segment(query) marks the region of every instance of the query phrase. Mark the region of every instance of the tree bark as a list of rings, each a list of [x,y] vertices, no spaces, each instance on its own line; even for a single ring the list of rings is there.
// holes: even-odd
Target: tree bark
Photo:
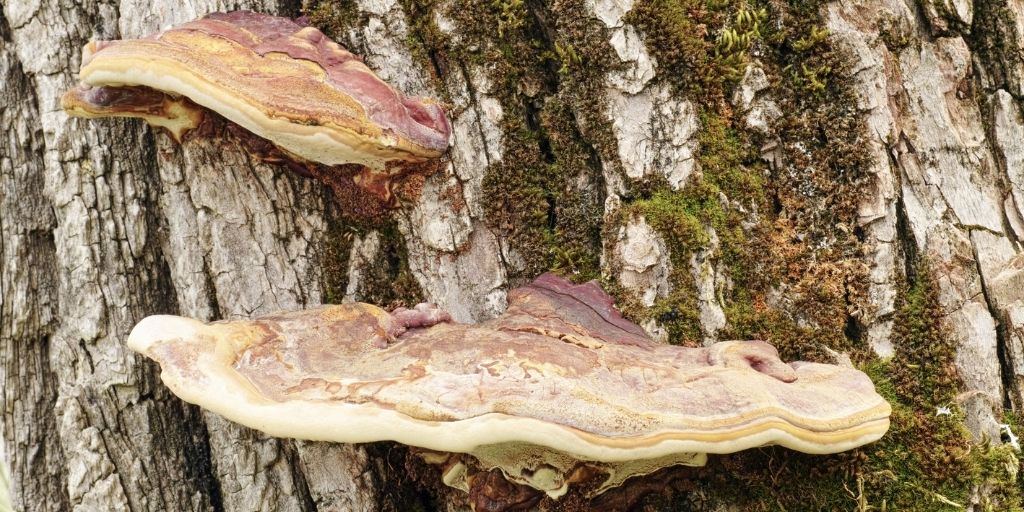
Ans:
[[[271,438],[179,401],[159,382],[159,368],[124,347],[131,326],[147,315],[169,313],[209,320],[251,316],[347,299],[392,303],[431,300],[462,321],[483,320],[504,310],[506,289],[549,269],[602,279],[633,317],[665,341],[710,342],[743,331],[730,298],[743,284],[727,264],[730,232],[708,220],[688,242],[638,205],[710,175],[707,110],[730,111],[732,128],[755,142],[766,188],[779,189],[773,211],[743,211],[747,222],[792,226],[771,250],[793,246],[805,259],[788,274],[756,289],[778,313],[837,349],[888,356],[901,351],[893,331],[903,285],[927,259],[938,288],[943,330],[955,348],[965,422],[976,439],[1001,439],[1004,410],[1024,407],[1024,294],[1007,271],[1024,238],[1024,5],[1018,0],[964,2],[861,0],[824,3],[813,14],[850,65],[831,78],[846,83],[851,114],[864,136],[837,151],[860,153],[864,178],[841,191],[855,207],[830,217],[858,247],[856,251],[815,252],[817,212],[833,203],[809,192],[801,206],[788,202],[799,164],[780,122],[788,113],[775,84],[796,73],[755,51],[724,97],[709,97],[678,83],[669,55],[653,47],[657,34],[631,16],[632,0],[470,2],[377,0],[301,3],[287,0],[120,0],[3,0],[0,16],[0,298],[0,422],[15,510],[358,511],[466,508],[466,497],[435,486],[438,476],[411,462],[395,444],[357,446]],[[60,95],[74,84],[83,44],[92,39],[137,38],[213,11],[243,8],[290,16],[305,14],[406,94],[444,98],[451,110],[454,142],[444,169],[427,180],[420,199],[370,223],[351,219],[326,186],[256,160],[234,140],[191,140],[181,145],[133,120],[72,120],[60,110]],[[801,285],[834,283],[812,259],[839,271],[835,325],[803,315]],[[541,64],[509,83],[519,46],[503,54],[499,39],[526,32]],[[496,9],[497,26],[469,27],[460,10]],[[720,496],[692,507],[703,510],[740,503]],[[862,297],[843,283],[862,281]],[[487,30],[500,36],[481,44]]]

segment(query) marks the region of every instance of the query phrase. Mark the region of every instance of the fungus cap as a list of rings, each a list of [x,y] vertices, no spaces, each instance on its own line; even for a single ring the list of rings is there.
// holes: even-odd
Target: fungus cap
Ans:
[[[772,346],[762,342],[729,341],[701,349],[657,344],[615,310],[611,299],[595,284],[575,285],[547,274],[530,285],[511,291],[508,311],[496,319],[473,325],[403,319],[408,311],[391,314],[365,303],[328,306],[246,320],[207,324],[181,317],[155,316],[142,320],[131,333],[129,346],[161,363],[163,381],[181,398],[275,436],[353,443],[391,440],[436,451],[472,453],[506,470],[523,465],[516,454],[553,453],[551,457],[631,467],[639,460],[658,461],[654,466],[624,470],[649,472],[667,464],[702,464],[704,453],[727,453],[770,444],[818,454],[844,451],[878,439],[888,429],[890,407],[877,393],[866,375],[852,368],[812,363],[782,363]],[[565,492],[557,481],[548,494]]]
[[[141,117],[155,125],[168,127],[176,138],[197,125],[195,104],[213,111],[303,160],[329,165],[356,163],[380,170],[393,161],[416,162],[440,157],[448,146],[450,127],[441,106],[430,100],[404,97],[372,72],[362,61],[316,29],[286,18],[244,11],[212,14],[142,39],[92,42],[85,47],[79,77],[83,85],[68,92],[62,103],[71,114],[88,117],[113,116]],[[165,93],[168,98],[127,94],[145,88]]]

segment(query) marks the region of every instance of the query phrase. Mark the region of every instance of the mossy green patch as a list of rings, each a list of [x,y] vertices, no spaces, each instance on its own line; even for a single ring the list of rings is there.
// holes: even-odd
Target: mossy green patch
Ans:
[[[324,303],[340,303],[345,296],[348,280],[348,269],[350,256],[356,232],[348,226],[340,223],[330,223],[327,228],[318,250],[318,265],[320,272]]]
[[[356,237],[364,237],[372,230],[377,232],[380,241],[379,256],[373,264],[362,269],[362,279],[358,291],[360,301],[379,305],[388,309],[403,306],[411,306],[423,301],[424,295],[409,267],[408,256],[404,238],[394,222],[387,222],[370,227],[357,225],[344,218],[337,218],[329,223],[328,234],[321,245],[319,253],[319,264],[321,272],[324,303],[342,303],[348,286],[348,271],[352,248]]]
[[[612,61],[607,41],[596,20],[581,18],[582,0],[568,0],[533,6],[518,0],[497,0],[488,2],[449,2],[440,14],[454,24],[458,37],[449,39],[446,53],[468,67],[485,71],[490,85],[485,93],[499,101],[503,109],[501,159],[489,165],[484,178],[485,220],[507,242],[510,255],[508,268],[511,279],[526,279],[552,269],[579,281],[599,277],[600,232],[603,195],[601,156],[612,139],[600,117],[598,100],[605,71]],[[408,2],[407,10],[424,7],[424,3]]]
[[[767,166],[754,149],[748,135],[729,126],[726,117],[706,112],[702,115],[697,158],[701,172],[678,191],[656,180],[634,185],[637,196],[623,205],[611,225],[620,225],[640,215],[665,238],[670,250],[673,270],[670,279],[673,291],[647,312],[630,307],[625,310],[635,318],[655,318],[667,328],[673,343],[694,344],[701,339],[690,260],[697,250],[706,252],[718,269],[732,284],[721,292],[728,325],[720,335],[725,338],[764,339],[775,344],[785,357],[815,360],[826,358],[822,345],[841,350],[849,349],[850,341],[845,334],[851,275],[860,275],[845,266],[846,262],[823,262],[810,268],[801,261],[809,253],[806,245],[798,241],[789,220],[773,218],[773,191]],[[789,311],[769,304],[769,297],[779,285],[786,285],[795,308]],[[715,244],[709,247],[713,233]]]
[[[672,291],[669,296],[658,300],[651,311],[641,311],[633,307],[623,308],[626,313],[635,318],[656,318],[668,329],[672,342],[691,345],[700,340],[699,315],[696,310],[695,285],[690,270],[690,260],[695,251],[708,248],[712,243],[712,233],[716,245],[712,254],[716,262],[728,269],[731,278],[738,281],[735,290],[746,290],[748,281],[761,275],[756,269],[760,266],[749,247],[751,236],[759,236],[755,227],[747,231],[743,226],[749,214],[766,208],[769,200],[763,183],[764,166],[738,132],[728,126],[725,119],[718,115],[707,113],[702,115],[697,158],[700,173],[679,190],[674,190],[663,180],[653,177],[631,185],[632,192],[606,228],[606,237],[617,236],[608,230],[624,224],[635,218],[641,217],[663,236],[669,249],[673,271],[670,277]]]
[[[680,191],[650,180],[630,184],[631,196],[615,224],[641,214],[664,236],[672,252],[672,287],[694,288],[688,259],[697,251],[704,251],[719,275],[730,282],[721,293],[728,324],[722,335],[732,337],[760,337],[778,345],[784,355],[821,359],[821,345],[844,351],[857,343],[858,319],[866,307],[867,268],[860,260],[863,248],[855,230],[857,204],[870,174],[871,157],[863,151],[866,133],[853,90],[843,76],[849,76],[848,57],[831,45],[828,32],[821,27],[816,2],[765,3],[724,0],[639,0],[626,19],[641,29],[647,47],[657,60],[659,76],[696,104],[702,112],[698,141],[699,172]],[[774,121],[774,138],[745,130],[742,118],[726,100],[748,64],[756,61],[771,82],[766,93],[776,104],[781,116]],[[681,303],[665,298],[651,311],[628,311],[634,319],[650,318],[671,311],[679,319],[696,319],[691,293],[675,292]]]
[[[450,55],[452,44],[451,38],[436,25],[433,13],[438,0],[398,0],[407,16],[407,21],[409,25],[409,34],[407,38],[407,45],[414,58],[421,63],[421,68],[432,74],[432,78],[438,92],[444,101],[451,101],[450,92],[443,85],[443,78],[454,71],[451,68],[453,59]]]
[[[309,17],[309,22],[334,40],[346,44],[352,43],[348,39],[348,33],[351,29],[356,28],[365,24],[366,18],[359,9],[355,0],[338,0],[334,1],[323,1],[314,3],[304,10],[304,14]]]
[[[910,21],[905,18],[891,14],[884,14],[880,16],[879,27],[879,36],[890,52],[897,53],[904,49],[921,42],[916,35],[915,27],[912,26]]]
[[[867,459],[859,474],[872,504],[886,503],[891,510],[956,510],[968,504],[982,487],[985,502],[979,510],[1023,511],[1017,474],[1019,467],[1018,453],[1009,445],[995,446],[986,440],[979,445],[974,444],[963,423],[963,413],[956,399],[963,388],[955,369],[956,346],[943,324],[943,312],[938,295],[938,286],[926,261],[917,265],[914,280],[899,296],[892,340],[896,350],[895,356],[889,361],[870,360],[864,367],[879,391],[893,406],[890,430],[882,440],[864,449]]]
[[[743,67],[749,59],[747,49],[760,35],[759,30],[741,26],[739,36],[746,36],[746,42],[723,41],[723,34],[728,39],[737,35],[736,29],[729,26],[730,17],[735,13],[743,12],[740,2],[732,0],[640,0],[627,15],[626,20],[643,32],[647,48],[657,60],[660,74],[672,77],[673,84],[692,94],[701,96],[703,100],[713,104],[722,100],[726,84],[735,82],[742,74]]]
[[[896,390],[902,398],[916,397],[926,401],[925,405],[929,407],[942,407],[955,403],[958,392],[958,378],[953,362],[956,349],[955,340],[946,332],[941,323],[944,313],[939,302],[937,286],[933,282],[932,271],[926,261],[917,265],[914,281],[900,298],[892,336],[892,341],[896,350],[895,365],[890,375]]]
[[[881,440],[851,452],[825,456],[806,455],[772,447],[713,458],[700,475],[702,492],[680,495],[675,502],[676,509],[705,510],[722,501],[749,511],[925,511],[962,510],[976,495],[977,487],[986,490],[977,510],[1022,511],[1018,453],[1010,445],[973,444],[956,401],[960,386],[953,369],[955,352],[943,324],[936,286],[926,264],[921,264],[914,282],[902,289],[894,322],[895,357],[884,361],[863,352],[854,354],[881,394],[893,407],[890,430]]]

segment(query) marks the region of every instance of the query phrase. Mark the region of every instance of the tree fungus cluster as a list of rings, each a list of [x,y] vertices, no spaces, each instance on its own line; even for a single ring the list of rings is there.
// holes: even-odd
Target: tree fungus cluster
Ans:
[[[529,285],[510,291],[508,311],[480,324],[454,324],[444,312],[429,304],[390,312],[362,303],[318,307],[247,320],[206,323],[174,316],[149,316],[129,335],[128,346],[160,363],[164,383],[180,398],[274,436],[351,443],[391,440],[413,446],[425,461],[440,466],[443,483],[477,496],[481,489],[507,489],[517,507],[564,495],[572,484],[584,484],[592,496],[621,485],[626,479],[675,465],[703,465],[708,453],[727,453],[770,444],[821,454],[848,450],[880,438],[888,428],[890,409],[863,372],[841,366],[780,360],[774,348],[760,341],[727,341],[698,349],[658,344],[616,311],[612,299],[594,282],[578,285],[547,273]],[[248,12],[213,14],[140,40],[90,42],[83,55],[81,85],[65,94],[63,105],[72,114],[85,117],[133,116],[165,129],[179,142],[199,131],[208,116],[218,116],[252,136],[258,156],[297,164],[336,186],[358,186],[390,202],[392,182],[443,155],[451,132],[444,111],[435,101],[406,98],[377,77],[357,58],[315,29],[293,20]],[[496,485],[495,475],[515,485]]]

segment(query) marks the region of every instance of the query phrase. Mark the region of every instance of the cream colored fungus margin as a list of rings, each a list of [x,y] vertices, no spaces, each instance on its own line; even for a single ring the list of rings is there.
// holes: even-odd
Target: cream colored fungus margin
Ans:
[[[438,451],[471,453],[485,446],[506,443],[529,443],[571,454],[582,460],[613,462],[658,458],[681,453],[729,453],[774,443],[806,453],[823,454],[845,451],[879,439],[888,430],[887,406],[883,401],[866,417],[877,417],[852,428],[835,431],[815,431],[798,428],[766,410],[763,418],[718,431],[667,431],[647,436],[624,438],[610,438],[535,419],[492,413],[455,421],[425,421],[369,403],[358,404],[301,400],[278,402],[261,397],[252,385],[231,368],[237,350],[223,341],[228,336],[216,336],[218,330],[231,328],[227,325],[205,324],[195,320],[167,315],[147,317],[133,329],[128,341],[130,348],[160,362],[163,348],[196,340],[217,340],[213,351],[197,345],[186,351],[176,346],[175,357],[195,357],[195,375],[182,375],[178,364],[162,366],[161,380],[179,397],[237,422],[275,436],[324,441],[359,443],[389,440]]]

